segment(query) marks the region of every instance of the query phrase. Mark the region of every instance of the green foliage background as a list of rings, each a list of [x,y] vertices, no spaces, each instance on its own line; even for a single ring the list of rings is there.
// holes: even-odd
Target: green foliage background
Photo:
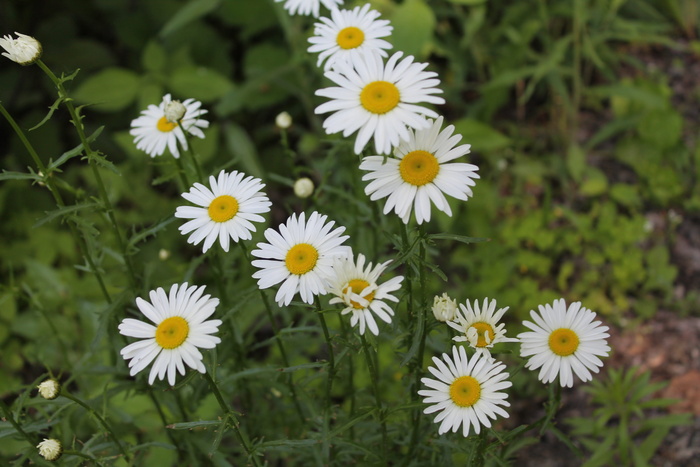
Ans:
[[[175,427],[190,429],[166,434],[140,379],[134,383],[118,353],[124,343],[112,338],[117,324],[150,289],[186,280],[207,285],[216,296],[218,277],[234,301],[220,313],[237,324],[220,353],[244,350],[247,370],[220,374],[254,437],[265,437],[271,458],[314,461],[313,437],[294,424],[289,432],[275,422],[275,413],[289,415],[282,379],[270,369],[280,364],[249,267],[237,250],[226,257],[222,272],[179,235],[173,213],[183,190],[169,155],[154,159],[136,150],[128,131],[130,121],[149,104],[157,104],[164,93],[201,100],[210,112],[206,139],[193,143],[208,174],[234,168],[263,179],[274,205],[268,224],[275,227],[292,212],[317,209],[347,227],[355,249],[380,262],[396,256],[398,220],[365,197],[351,141],[323,134],[314,91],[327,85],[306,48],[313,18],[291,17],[271,0],[93,0],[64,0],[39,9],[40,2],[7,1],[0,5],[0,34],[18,31],[37,37],[44,47],[43,59],[56,74],[80,71],[69,84],[69,92],[83,108],[88,135],[105,126],[94,143],[112,164],[101,169],[137,271],[138,284],[131,284],[105,215],[93,197],[98,192],[89,168],[80,157],[60,157],[79,143],[63,109],[28,135],[44,162],[62,160],[56,175],[74,210],[57,212],[50,194],[37,183],[5,176],[0,188],[2,287],[0,291],[0,397],[7,398],[50,371],[109,413],[125,442],[160,442],[144,449],[147,465],[169,465],[176,455],[170,444],[183,440],[192,460],[209,454],[222,466],[226,456],[212,447],[213,428],[206,424]],[[642,57],[646,52],[680,57],[675,64],[684,68],[683,56],[697,58],[698,4],[687,0],[568,0],[512,2],[504,0],[377,0],[370,3],[392,22],[394,49],[414,55],[439,74],[447,103],[439,110],[473,148],[468,160],[479,165],[481,176],[468,203],[450,203],[455,216],[436,215],[427,230],[485,238],[490,242],[470,244],[441,240],[430,253],[439,268],[427,284],[430,295],[446,292],[459,300],[492,297],[511,309],[513,323],[527,317],[530,309],[559,297],[581,301],[614,325],[650,319],[661,306],[686,313],[698,302],[697,290],[678,300],[672,293],[680,278],[669,254],[678,220],[671,215],[663,232],[648,223],[649,212],[697,217],[700,206],[700,149],[697,142],[697,120],[689,120],[687,109],[698,104],[698,87],[690,89],[679,107],[665,70],[651,70]],[[0,66],[0,100],[26,131],[42,121],[56,94],[40,70],[3,60]],[[293,374],[306,398],[323,383],[313,365],[323,354],[315,318],[284,309],[279,318],[294,365],[312,365]],[[193,420],[216,420],[219,406],[200,381],[187,377],[175,395],[158,388],[170,421],[189,413]],[[35,426],[35,431],[49,429],[97,445],[104,441],[81,411],[33,399],[31,409],[49,421]],[[380,366],[387,372],[382,391],[389,401],[409,400],[400,381],[405,375],[405,335],[379,338]],[[114,301],[107,304],[66,228],[67,215],[80,221]],[[4,171],[26,172],[32,160],[6,124],[0,144]],[[424,461],[457,461],[469,446],[438,440],[433,453],[422,452]],[[295,199],[290,186],[298,176],[311,176],[318,188],[311,200]],[[283,110],[295,119],[288,135],[291,151],[285,150],[273,120]],[[428,345],[433,354],[448,348],[448,329],[432,324]],[[354,382],[360,405],[370,396],[367,372],[358,370]],[[0,455],[10,458],[27,447],[4,435]],[[362,445],[341,445],[338,462],[363,454]],[[516,383],[523,395],[542,395],[542,389],[523,380]],[[251,394],[263,394],[264,405],[249,411]],[[360,432],[367,420],[343,420]],[[273,443],[282,438],[300,441],[296,444]],[[405,450],[407,438],[396,442]]]

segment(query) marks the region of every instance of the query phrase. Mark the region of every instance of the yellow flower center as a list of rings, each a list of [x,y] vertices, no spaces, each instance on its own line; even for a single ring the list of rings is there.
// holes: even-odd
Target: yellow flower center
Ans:
[[[159,346],[165,349],[171,349],[179,347],[186,339],[189,333],[189,326],[187,322],[184,318],[177,316],[164,319],[158,326],[156,330],[156,341]]]
[[[570,329],[565,328],[561,328],[551,332],[549,339],[549,348],[556,354],[563,357],[574,354],[578,347],[580,342],[576,333]]]
[[[472,324],[472,328],[476,329],[478,338],[476,346],[479,347],[485,347],[494,341],[495,335],[493,328],[491,325],[485,322],[479,322]],[[488,332],[488,343],[486,337]]]
[[[398,88],[392,83],[385,81],[375,81],[366,85],[363,89],[360,95],[360,100],[363,107],[370,112],[377,114],[384,114],[390,111],[396,107],[400,100],[400,94]]]
[[[450,398],[458,407],[470,407],[479,401],[481,393],[481,385],[476,379],[470,376],[462,376],[453,381],[449,388]]]
[[[422,186],[433,181],[439,172],[440,166],[435,156],[429,152],[422,150],[416,150],[410,152],[404,156],[399,165],[399,169],[401,176],[405,182],[417,186]]]
[[[165,133],[170,132],[175,129],[178,125],[179,124],[170,122],[163,116],[158,120],[157,125],[157,129],[160,131]]]
[[[352,293],[360,295],[362,291],[370,285],[366,280],[360,279],[354,279],[349,281],[347,286],[344,290],[345,293],[349,292],[351,288]],[[361,309],[366,308],[359,303],[355,301],[351,300],[351,304],[353,308],[357,309]],[[375,293],[374,291],[363,297],[363,298],[370,302],[373,300]]]
[[[364,41],[364,35],[363,31],[356,27],[346,27],[339,32],[336,39],[338,45],[343,49],[352,49],[357,47],[361,45]]]
[[[213,221],[221,223],[232,219],[237,213],[239,209],[239,203],[234,197],[227,195],[222,195],[212,200],[208,208],[208,214]]]
[[[299,275],[305,274],[314,268],[318,259],[318,252],[316,248],[309,244],[305,243],[301,243],[292,247],[288,252],[285,259],[285,263],[287,268],[292,274]]]

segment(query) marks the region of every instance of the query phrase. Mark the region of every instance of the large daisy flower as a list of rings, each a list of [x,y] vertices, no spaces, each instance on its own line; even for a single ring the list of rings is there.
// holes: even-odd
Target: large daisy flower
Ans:
[[[209,122],[200,118],[209,111],[200,108],[202,103],[193,99],[188,99],[181,103],[187,108],[185,114],[179,122],[170,122],[166,117],[165,108],[171,101],[171,94],[166,94],[159,106],[149,105],[147,109],[141,112],[141,116],[132,120],[130,134],[135,137],[134,142],[138,149],[145,151],[152,157],[162,155],[167,147],[174,158],[179,158],[178,142],[184,149],[188,147],[183,128],[190,134],[199,138],[204,138],[204,134],[201,129],[209,127]]]
[[[292,15],[296,14],[303,15],[313,15],[314,17],[318,17],[321,3],[327,8],[331,10],[335,9],[339,5],[343,3],[343,0],[275,0],[277,3],[285,1],[284,8]]]
[[[409,132],[409,139],[401,142],[395,151],[395,157],[371,156],[365,157],[360,165],[360,169],[370,171],[362,179],[371,181],[365,189],[365,193],[373,200],[387,198],[383,211],[385,215],[393,209],[405,224],[409,222],[412,207],[414,207],[416,219],[419,224],[430,221],[431,217],[431,202],[439,210],[451,216],[452,212],[444,194],[466,201],[473,193],[470,187],[475,185],[474,179],[480,178],[476,172],[479,168],[473,164],[461,163],[446,163],[471,152],[469,144],[456,146],[461,139],[461,135],[453,135],[454,126],[450,125],[440,132],[444,117],[440,117],[435,121],[429,120],[429,128]]]
[[[183,235],[192,232],[187,241],[195,246],[204,241],[203,252],[207,251],[218,238],[222,248],[228,252],[230,241],[249,240],[256,229],[252,222],[263,222],[264,218],[258,214],[269,212],[271,203],[266,195],[261,190],[265,186],[260,179],[235,171],[228,173],[222,170],[217,179],[213,176],[209,177],[211,189],[197,182],[189,191],[181,196],[200,207],[182,206],[176,208],[175,217],[191,220],[178,228]]]
[[[468,342],[476,351],[490,357],[490,349],[495,344],[501,342],[517,342],[517,339],[504,337],[506,332],[504,323],[498,322],[509,307],[501,308],[496,311],[496,300],[490,300],[485,298],[480,308],[478,301],[474,300],[473,308],[468,299],[464,304],[460,304],[461,311],[457,310],[455,321],[448,321],[447,324],[454,329],[458,331],[461,335],[453,337],[453,340],[459,342]]]
[[[349,237],[341,235],[346,227],[339,227],[331,231],[335,223],[334,221],[326,222],[327,216],[314,211],[306,221],[304,212],[297,217],[294,213],[285,223],[279,226],[279,232],[269,228],[263,233],[269,243],[257,243],[258,250],[253,250],[251,254],[260,259],[252,261],[252,265],[261,269],[253,274],[253,278],[258,279],[258,286],[262,289],[268,288],[283,281],[276,295],[275,299],[279,305],[288,305],[296,293],[300,293],[302,300],[307,303],[312,304],[314,295],[325,295],[328,280],[333,273],[332,265],[335,257],[351,255],[350,247],[341,245]]]
[[[432,95],[443,92],[436,87],[440,82],[435,72],[424,71],[428,63],[414,63],[411,55],[398,62],[403,52],[396,52],[385,63],[379,54],[359,54],[350,62],[336,62],[334,70],[325,72],[326,77],[339,86],[317,90],[315,94],[333,99],[315,108],[315,113],[320,114],[334,112],[322,124],[328,134],[342,132],[344,137],[358,131],[354,147],[355,153],[359,154],[370,139],[374,138],[375,148],[378,153],[387,154],[402,140],[408,140],[410,136],[407,126],[416,129],[426,128],[430,126],[423,116],[438,117],[434,111],[418,104],[422,103],[443,104],[445,99]]]
[[[390,293],[400,288],[404,276],[397,276],[381,284],[377,284],[377,280],[387,267],[391,261],[379,264],[373,267],[371,262],[365,266],[365,255],[359,254],[356,263],[352,256],[336,258],[333,267],[333,275],[329,281],[328,293],[335,295],[328,303],[332,304],[343,303],[345,307],[340,314],[344,315],[351,313],[351,326],[355,326],[359,323],[359,333],[363,335],[367,326],[374,335],[378,335],[379,330],[373,314],[385,322],[390,324],[394,311],[384,300],[398,302],[398,298]]]
[[[466,438],[470,432],[470,425],[478,435],[482,426],[491,427],[491,419],[495,420],[498,415],[507,419],[509,415],[501,406],[507,407],[511,405],[506,401],[507,395],[503,390],[513,385],[507,380],[509,374],[504,372],[505,365],[482,355],[475,355],[469,361],[464,347],[452,346],[452,358],[447,354],[443,354],[441,359],[433,357],[434,366],[427,369],[438,379],[422,378],[422,383],[430,389],[418,390],[418,394],[425,397],[423,402],[431,405],[423,411],[427,414],[439,412],[433,422],[440,423],[438,431],[440,435],[449,431],[456,432],[462,424],[462,433]]]
[[[324,70],[329,71],[337,61],[350,61],[357,60],[359,54],[368,53],[376,53],[383,57],[387,56],[385,49],[390,49],[393,45],[380,38],[390,36],[392,29],[388,20],[378,20],[380,13],[375,10],[370,10],[370,4],[366,4],[362,7],[356,7],[352,10],[343,10],[335,9],[331,10],[331,18],[321,17],[320,22],[315,24],[314,35],[308,39],[312,45],[308,48],[308,52],[315,53],[320,52],[317,65],[319,66],[326,60]]]
[[[185,365],[202,373],[206,371],[202,361],[203,357],[198,348],[212,349],[221,341],[219,337],[211,335],[217,332],[222,321],[217,319],[206,321],[214,312],[220,300],[204,294],[205,286],[197,287],[184,283],[172,285],[168,296],[162,287],[150,292],[150,303],[140,297],[136,299],[137,307],[151,323],[129,318],[124,319],[119,326],[119,330],[122,335],[142,339],[123,348],[121,354],[125,360],[129,360],[130,375],[133,376],[153,362],[149,376],[149,384],[153,384],[156,377],[162,381],[167,373],[168,381],[171,386],[175,384],[176,372],[185,375]]]
[[[522,322],[532,332],[525,332],[518,335],[521,345],[521,357],[531,357],[525,367],[533,370],[540,369],[538,378],[545,384],[554,381],[558,375],[562,387],[573,387],[573,372],[584,382],[592,379],[591,371],[597,373],[604,363],[597,357],[608,356],[611,349],[607,344],[608,328],[599,321],[594,321],[597,315],[577,302],[572,303],[567,309],[564,299],[554,300],[553,304],[539,305],[539,314],[532,310],[530,314],[535,323],[527,321]]]

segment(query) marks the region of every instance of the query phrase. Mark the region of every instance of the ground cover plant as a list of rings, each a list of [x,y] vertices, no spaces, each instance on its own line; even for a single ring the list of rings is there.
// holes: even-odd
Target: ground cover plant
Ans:
[[[610,334],[653,321],[658,309],[697,319],[700,248],[692,235],[700,206],[696,84],[681,86],[671,67],[686,69],[697,51],[697,15],[693,2],[622,1],[520,2],[459,0],[344,2],[339,0],[86,2],[68,0],[51,12],[7,2],[1,16],[0,112],[3,116],[1,193],[4,218],[0,299],[0,456],[7,464],[132,465],[529,465],[532,448],[556,441],[575,465],[649,465],[673,429],[691,423],[689,413],[666,413],[674,401],[659,396],[666,382],[649,384],[651,374],[640,369],[608,370],[606,358],[617,353]],[[569,394],[590,394],[577,417],[557,415]],[[662,71],[647,64],[674,57]]]

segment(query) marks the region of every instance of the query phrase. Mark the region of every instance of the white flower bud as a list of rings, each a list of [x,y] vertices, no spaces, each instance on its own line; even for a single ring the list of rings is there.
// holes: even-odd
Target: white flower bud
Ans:
[[[30,65],[40,58],[42,51],[42,47],[39,41],[32,37],[16,32],[18,39],[13,39],[11,35],[7,35],[0,39],[0,46],[7,52],[2,55],[19,64],[24,65]]]
[[[305,177],[297,180],[294,184],[294,192],[297,197],[301,198],[305,198],[310,197],[314,190],[314,182],[309,178]]]
[[[170,256],[170,251],[166,249],[160,249],[158,255],[160,260],[162,261],[166,261]]]
[[[171,123],[178,123],[184,116],[186,112],[186,107],[178,100],[171,100],[165,104],[164,113],[166,120]]]
[[[49,461],[54,461],[60,458],[63,451],[60,441],[53,439],[44,439],[44,441],[40,442],[37,446],[40,455]]]
[[[455,318],[457,310],[457,302],[449,297],[445,292],[441,297],[435,295],[432,310],[436,319],[442,322],[451,321]]]
[[[278,128],[282,129],[286,129],[290,127],[292,123],[292,119],[289,113],[285,111],[284,111],[277,115],[277,116],[275,120],[275,123]]]
[[[47,379],[41,383],[37,386],[39,394],[44,398],[48,400],[52,400],[59,396],[61,386],[55,379]]]

